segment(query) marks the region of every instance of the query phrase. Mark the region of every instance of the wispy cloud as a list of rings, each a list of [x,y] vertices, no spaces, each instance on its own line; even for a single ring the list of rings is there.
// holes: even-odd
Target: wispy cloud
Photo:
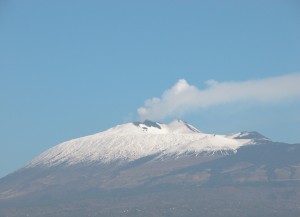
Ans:
[[[214,80],[210,80],[205,82],[207,86],[205,89],[200,89],[190,84],[184,79],[179,80],[174,86],[164,92],[160,98],[156,97],[146,100],[143,107],[139,108],[138,112],[140,119],[161,120],[169,116],[179,115],[202,108],[220,104],[241,101],[261,103],[275,102],[279,102],[284,99],[295,97],[300,100],[300,73],[295,73],[291,74],[288,74],[281,76],[257,80],[252,80],[240,82],[218,82]]]

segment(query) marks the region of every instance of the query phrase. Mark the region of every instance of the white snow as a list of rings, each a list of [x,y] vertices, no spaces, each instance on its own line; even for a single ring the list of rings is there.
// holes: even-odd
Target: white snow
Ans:
[[[236,133],[228,136],[228,138],[237,139],[251,139],[253,143],[255,143],[259,141],[261,142],[266,141],[264,142],[271,141],[270,139],[256,132],[238,132],[240,133]]]
[[[73,165],[83,163],[94,163],[92,162],[108,163],[119,160],[132,161],[144,157],[152,155],[164,156],[168,155],[173,156],[179,156],[186,153],[216,152],[217,151],[230,150],[235,151],[240,147],[246,145],[251,144],[251,140],[247,139],[238,139],[230,138],[224,135],[220,135],[208,134],[201,132],[194,127],[180,120],[176,120],[168,124],[163,124],[147,121],[143,123],[129,123],[117,126],[96,134],[68,141],[60,144],[46,151],[29,163],[26,167],[45,166],[54,166],[62,164],[67,165]]]

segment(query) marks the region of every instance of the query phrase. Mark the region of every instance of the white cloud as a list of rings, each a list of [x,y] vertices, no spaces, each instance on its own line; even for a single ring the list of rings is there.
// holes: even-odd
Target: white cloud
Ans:
[[[179,80],[174,86],[164,92],[160,98],[155,97],[145,101],[144,106],[138,109],[138,113],[141,119],[161,120],[169,116],[179,115],[202,108],[220,104],[241,101],[261,103],[274,102],[279,102],[284,99],[295,97],[300,100],[300,73],[294,73],[281,76],[257,80],[252,80],[240,82],[218,82],[214,80],[209,80],[204,83],[208,86],[204,89],[200,89],[190,84],[184,79]]]

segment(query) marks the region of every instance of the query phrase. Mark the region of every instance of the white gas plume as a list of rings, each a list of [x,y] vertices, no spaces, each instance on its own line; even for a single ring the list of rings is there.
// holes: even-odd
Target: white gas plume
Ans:
[[[279,102],[288,98],[293,98],[300,99],[300,73],[293,73],[280,76],[265,78],[266,79],[251,80],[239,82],[232,81],[226,82],[220,82],[213,80],[206,81],[206,88],[200,89],[195,86],[191,85],[185,80],[181,79],[171,88],[163,92],[162,96],[146,100],[143,107],[138,109],[138,113],[141,120],[149,119],[152,120],[162,120],[167,117],[171,116],[182,115],[188,112],[194,111],[198,109],[220,104],[245,101],[259,103]]]

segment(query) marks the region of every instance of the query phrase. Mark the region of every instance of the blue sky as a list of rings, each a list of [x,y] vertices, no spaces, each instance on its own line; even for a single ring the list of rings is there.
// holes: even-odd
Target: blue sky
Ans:
[[[137,109],[144,105],[145,100],[160,96],[180,79],[184,79],[190,84],[200,89],[205,88],[205,81],[212,79],[221,82],[233,81],[238,82],[281,76],[292,73],[300,72],[300,2],[295,0],[279,1],[275,0],[233,1],[150,1],[57,1],[14,1],[2,0],[0,4],[0,120],[0,177],[14,171],[43,151],[63,141],[101,131],[118,124],[138,119]],[[270,103],[236,102],[196,109],[190,112],[165,118],[164,122],[174,118],[182,118],[203,131],[224,134],[245,130],[256,130],[275,140],[293,143],[300,143],[300,100],[296,97]]]

